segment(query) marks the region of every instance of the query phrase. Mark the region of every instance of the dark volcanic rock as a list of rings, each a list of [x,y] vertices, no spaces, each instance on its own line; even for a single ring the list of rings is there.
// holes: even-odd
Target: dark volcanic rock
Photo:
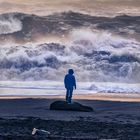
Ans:
[[[78,111],[82,111],[89,112],[94,110],[90,107],[86,106],[85,106],[77,102],[72,102],[74,103],[69,104],[65,101],[56,101],[54,102],[50,105],[50,109],[53,110],[67,110]]]

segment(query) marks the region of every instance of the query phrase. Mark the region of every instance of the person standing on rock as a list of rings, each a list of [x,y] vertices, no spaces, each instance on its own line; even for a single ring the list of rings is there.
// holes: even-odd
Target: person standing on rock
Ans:
[[[67,103],[71,103],[73,92],[73,88],[77,89],[76,88],[76,82],[74,74],[73,76],[74,72],[73,69],[69,69],[68,72],[69,73],[65,75],[64,82],[66,90],[66,101]]]

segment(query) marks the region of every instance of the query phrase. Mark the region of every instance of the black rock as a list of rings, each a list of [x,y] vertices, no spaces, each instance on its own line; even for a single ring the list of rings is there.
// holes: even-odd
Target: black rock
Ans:
[[[53,110],[65,110],[78,111],[82,111],[89,112],[93,111],[93,108],[89,107],[90,106],[85,106],[77,102],[74,102],[70,103],[70,104],[65,101],[56,101],[52,103],[51,102],[50,109]]]

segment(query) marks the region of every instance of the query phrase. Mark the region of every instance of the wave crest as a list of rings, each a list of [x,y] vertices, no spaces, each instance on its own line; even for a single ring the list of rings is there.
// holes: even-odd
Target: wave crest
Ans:
[[[23,30],[22,29],[22,23],[16,16],[15,18],[15,14],[4,14],[0,15],[0,35],[5,34],[13,33],[19,31]]]
[[[140,48],[140,43],[133,40],[129,40],[114,36],[106,32],[100,34],[96,32],[90,32],[84,30],[84,32],[77,35],[76,36],[72,34],[71,38],[72,42],[66,45],[64,45],[57,43],[31,44],[27,44],[23,46],[19,45],[20,46],[12,46],[8,47],[2,46],[0,48],[0,64],[1,80],[12,79],[25,80],[29,79],[36,80],[63,80],[64,73],[66,73],[67,69],[72,68],[75,70],[76,76],[79,81],[89,81],[112,82],[140,82]],[[91,34],[89,36],[85,34]]]

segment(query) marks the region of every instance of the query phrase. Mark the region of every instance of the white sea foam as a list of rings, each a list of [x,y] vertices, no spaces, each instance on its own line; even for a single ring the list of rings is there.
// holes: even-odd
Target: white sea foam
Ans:
[[[88,30],[74,30],[70,36],[71,43],[64,45],[56,43],[42,44],[32,44],[18,45],[0,46],[0,71],[1,75],[0,79],[3,80],[54,80],[59,81],[63,80],[64,73],[66,73],[68,68],[74,68],[78,80],[83,82],[87,81],[94,82],[92,81],[109,82],[115,82],[136,83],[140,83],[140,43],[134,40],[130,40],[115,36],[110,33],[106,32],[92,32]]]

